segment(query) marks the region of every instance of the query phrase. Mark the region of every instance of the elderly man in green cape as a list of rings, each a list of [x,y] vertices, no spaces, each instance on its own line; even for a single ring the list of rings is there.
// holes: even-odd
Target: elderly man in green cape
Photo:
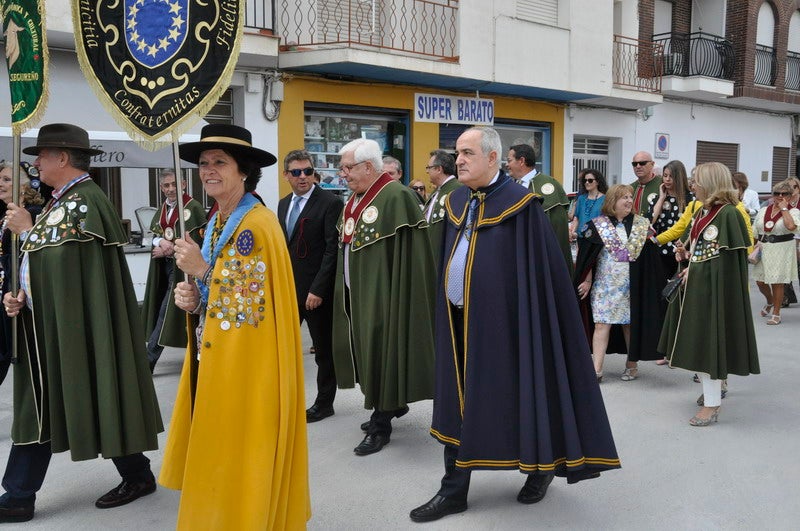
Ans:
[[[641,151],[634,154],[631,164],[637,180],[630,184],[634,191],[634,197],[633,212],[636,214],[649,217],[647,213],[650,203],[655,201],[659,194],[662,178],[655,173],[655,164],[652,155],[646,151]]]
[[[574,267],[569,239],[569,225],[567,212],[569,205],[569,200],[561,184],[551,176],[537,172],[535,168],[536,159],[534,150],[529,144],[518,144],[510,147],[507,155],[508,173],[522,185],[534,193],[542,197],[542,207],[554,231],[561,251],[571,276],[574,271]]]
[[[340,248],[334,297],[334,364],[339,388],[351,388],[358,382],[365,397],[365,408],[374,410],[370,419],[360,427],[367,434],[353,452],[362,456],[378,452],[389,442],[392,429],[391,420],[406,413],[410,402],[432,398],[434,367],[432,303],[435,275],[425,221],[412,191],[382,172],[381,149],[374,140],[358,138],[341,149],[341,170],[352,193],[339,222]]]
[[[174,169],[164,169],[159,174],[159,186],[166,199],[153,217],[150,228],[154,235],[152,246],[151,258],[142,310],[142,318],[147,336],[147,356],[152,373],[165,345],[184,349],[187,344],[186,313],[175,306],[173,290],[175,285],[174,241],[180,237],[180,224],[178,220],[176,175]],[[206,223],[206,214],[202,204],[184,192],[183,197],[183,214],[185,230],[198,244],[202,243],[202,229]],[[186,190],[186,180],[183,178],[183,190]]]
[[[127,239],[111,202],[89,176],[90,157],[103,152],[90,147],[87,131],[69,124],[52,124],[40,128],[36,145],[22,150],[33,156],[42,181],[54,188],[53,198],[35,222],[25,209],[10,203],[7,214],[7,227],[21,237],[20,289],[16,296],[8,292],[3,300],[8,316],[20,316],[18,359],[14,372],[14,418],[12,426],[12,446],[2,484],[6,491],[0,498],[0,522],[23,521],[33,519],[36,494],[41,487],[53,452],[69,451],[74,461],[103,457],[112,459],[122,478],[122,483],[95,501],[98,508],[118,507],[156,490],[148,459],[141,452],[157,449],[157,435],[163,427],[144,349],[145,344],[136,299],[122,248]]]

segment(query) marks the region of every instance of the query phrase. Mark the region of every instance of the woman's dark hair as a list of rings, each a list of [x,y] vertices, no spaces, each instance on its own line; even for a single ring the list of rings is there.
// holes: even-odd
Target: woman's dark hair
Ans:
[[[222,150],[233,158],[236,162],[240,173],[246,176],[244,183],[246,193],[254,192],[259,181],[262,175],[261,169],[256,162],[239,152],[231,150]]]
[[[604,194],[608,191],[608,186],[604,175],[598,170],[590,168],[585,168],[579,172],[579,193],[584,194],[588,193],[585,187],[584,178],[590,174],[596,179],[598,191]]]
[[[679,212],[683,212],[685,210],[690,191],[689,188],[687,174],[684,164],[678,160],[674,160],[667,163],[662,170],[662,180],[663,178],[663,171],[669,169],[673,183],[673,188],[676,200],[678,201]]]

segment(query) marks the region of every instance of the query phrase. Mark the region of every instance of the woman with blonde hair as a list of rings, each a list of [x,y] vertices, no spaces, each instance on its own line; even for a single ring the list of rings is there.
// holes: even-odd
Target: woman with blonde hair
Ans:
[[[694,191],[697,198],[703,205],[693,217],[689,232],[688,249],[682,248],[675,254],[678,259],[687,262],[687,267],[681,272],[683,284],[678,294],[670,304],[659,344],[659,351],[665,353],[672,367],[677,367],[698,373],[703,389],[701,408],[688,422],[693,426],[707,426],[717,421],[721,402],[722,382],[731,374],[745,376],[760,372],[748,290],[747,248],[750,244],[750,238],[743,220],[735,207],[739,202],[738,191],[734,188],[730,172],[726,166],[716,161],[699,165],[696,170]]]
[[[1,160],[0,165],[0,217],[2,221],[0,228],[0,286],[2,290],[1,298],[9,289],[9,283],[5,281],[11,275],[12,254],[11,250],[12,240],[11,231],[6,229],[5,211],[8,204],[14,202],[12,195],[12,186],[14,166],[11,161]],[[30,213],[33,220],[41,212],[44,201],[39,192],[40,182],[37,177],[36,168],[26,162],[19,166],[20,204]],[[4,311],[2,313],[0,329],[0,384],[5,380],[11,359],[11,320]],[[20,315],[23,320],[31,317],[28,308]]]

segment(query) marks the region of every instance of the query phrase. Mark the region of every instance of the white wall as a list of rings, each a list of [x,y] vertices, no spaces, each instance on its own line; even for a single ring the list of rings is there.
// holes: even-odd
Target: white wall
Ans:
[[[696,144],[698,140],[739,144],[739,170],[747,174],[752,188],[760,192],[770,191],[769,182],[761,182],[761,171],[772,172],[772,147],[791,147],[791,117],[682,102],[666,102],[653,108],[653,115],[646,121],[637,113],[597,109],[577,108],[572,119],[567,119],[565,146],[572,146],[572,135],[588,135],[615,139],[611,148],[618,151],[609,155],[609,182],[617,174],[623,183],[630,183],[635,179],[630,164],[633,154],[641,150],[654,152],[656,132],[670,134],[669,159],[656,159],[658,165],[662,166],[670,160],[680,159],[689,170],[696,164]],[[572,168],[572,151],[567,148],[565,155],[565,168]]]

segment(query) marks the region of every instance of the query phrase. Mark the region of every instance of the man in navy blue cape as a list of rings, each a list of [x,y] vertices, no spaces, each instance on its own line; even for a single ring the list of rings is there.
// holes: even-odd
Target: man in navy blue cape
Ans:
[[[457,141],[458,178],[465,185],[450,194],[446,203],[447,216],[436,305],[436,384],[431,435],[444,445],[445,471],[440,490],[431,500],[410,512],[411,519],[421,523],[466,510],[471,470],[517,470],[529,476],[517,498],[522,504],[541,501],[554,475],[567,478],[568,484],[597,476],[602,471],[621,467],[594,371],[571,280],[550,223],[543,211],[540,199],[499,171],[500,138],[493,128],[470,128]]]

